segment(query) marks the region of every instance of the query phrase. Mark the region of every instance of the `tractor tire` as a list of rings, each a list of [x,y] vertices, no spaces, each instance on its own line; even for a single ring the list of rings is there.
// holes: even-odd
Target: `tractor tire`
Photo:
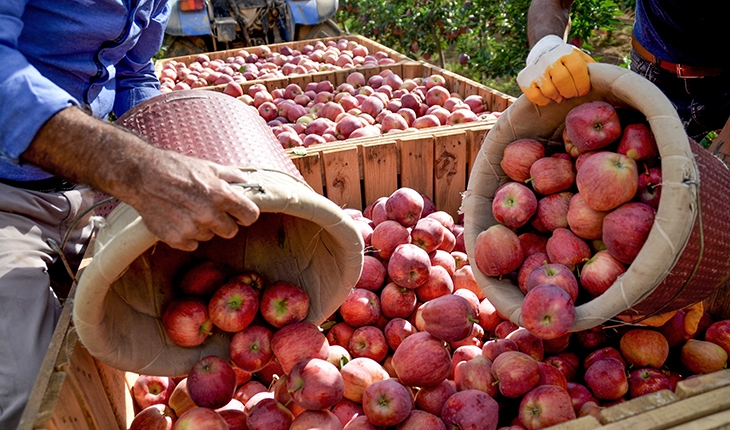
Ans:
[[[213,50],[209,41],[202,37],[188,37],[184,36],[174,37],[166,36],[163,45],[166,58],[170,58],[190,55],[203,53],[212,52]]]

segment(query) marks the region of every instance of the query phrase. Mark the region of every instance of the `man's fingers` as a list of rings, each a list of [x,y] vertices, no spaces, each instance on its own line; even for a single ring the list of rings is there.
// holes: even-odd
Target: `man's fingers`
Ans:
[[[545,106],[549,104],[552,100],[546,97],[537,86],[533,84],[533,85],[527,88],[522,88],[523,92],[528,99],[535,104],[539,106]]]
[[[563,57],[563,63],[570,75],[574,84],[578,96],[582,96],[586,94],[590,91],[590,77],[588,69],[588,63],[592,63],[596,61],[591,57],[582,51],[575,49],[570,55]]]
[[[549,69],[550,80],[552,81],[558,93],[564,98],[572,98],[579,95],[574,79],[571,73],[564,63],[559,62]]]

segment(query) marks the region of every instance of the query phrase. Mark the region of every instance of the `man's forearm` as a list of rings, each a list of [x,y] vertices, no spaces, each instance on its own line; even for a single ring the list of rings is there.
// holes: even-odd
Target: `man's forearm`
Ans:
[[[569,30],[570,20],[570,7],[574,0],[533,0],[528,11],[528,38],[530,47],[534,46],[542,37],[549,35],[556,35],[565,38]]]
[[[22,154],[22,158],[39,166],[49,172],[73,182],[86,184],[100,190],[114,195],[125,194],[124,190],[134,187],[133,181],[141,176],[135,170],[144,165],[144,159],[151,156],[154,149],[140,138],[130,132],[92,117],[74,106],[60,111],[44,124],[36,135],[29,148]],[[134,158],[135,162],[128,162],[130,158]]]

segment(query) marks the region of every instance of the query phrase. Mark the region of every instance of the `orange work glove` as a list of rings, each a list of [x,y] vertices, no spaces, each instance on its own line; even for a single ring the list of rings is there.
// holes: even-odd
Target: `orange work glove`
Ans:
[[[683,323],[684,323],[684,329],[686,334],[692,336],[696,333],[700,321],[704,313],[704,307],[702,301],[682,309],[685,311]],[[625,322],[630,323],[637,320],[637,324],[654,327],[660,327],[672,318],[679,311],[671,311],[665,313],[657,314],[642,320],[640,316],[618,316],[618,318]]]
[[[554,101],[559,103],[566,99],[587,94],[590,89],[590,80],[587,63],[596,62],[588,55],[573,45],[565,43],[562,38],[554,35],[544,36],[531,50],[526,61],[526,67],[518,74],[517,82],[523,92],[529,100],[540,106],[544,106]]]

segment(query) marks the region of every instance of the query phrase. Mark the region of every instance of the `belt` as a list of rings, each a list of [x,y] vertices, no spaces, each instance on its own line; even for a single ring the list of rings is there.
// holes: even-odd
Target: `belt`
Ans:
[[[724,69],[717,67],[703,67],[693,66],[675,63],[664,60],[658,59],[640,44],[634,36],[631,42],[633,48],[641,57],[662,69],[670,72],[681,78],[692,78],[713,77],[720,76]]]
[[[0,183],[17,188],[33,191],[42,192],[52,192],[67,191],[73,188],[75,185],[59,177],[51,177],[45,179],[29,181],[17,181],[0,178]]]

